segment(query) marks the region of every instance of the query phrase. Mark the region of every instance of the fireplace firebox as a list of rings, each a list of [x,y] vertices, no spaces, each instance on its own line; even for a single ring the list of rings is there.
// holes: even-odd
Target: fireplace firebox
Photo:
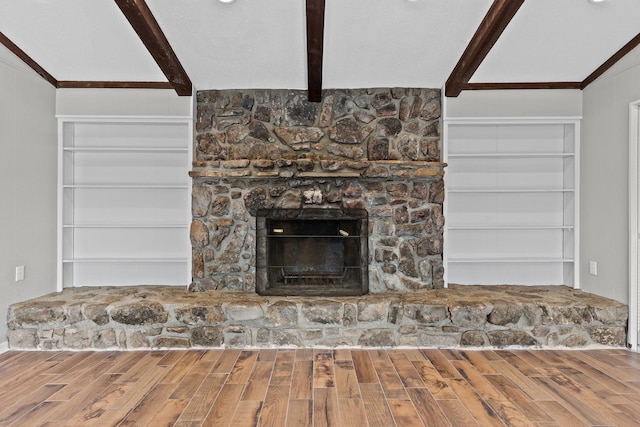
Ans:
[[[327,209],[307,208],[305,209],[259,209],[256,216],[256,291],[262,295],[295,296],[341,296],[362,295],[368,293],[368,217],[365,209]]]

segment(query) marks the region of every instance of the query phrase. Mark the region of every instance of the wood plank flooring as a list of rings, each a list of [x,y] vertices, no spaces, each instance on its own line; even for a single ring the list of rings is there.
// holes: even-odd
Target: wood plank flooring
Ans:
[[[204,350],[125,352],[27,352],[11,351],[0,355],[0,426],[270,426],[355,426],[359,427],[418,426],[640,426],[640,354],[618,349],[562,351],[558,350],[493,350],[479,351],[423,349],[364,350],[360,349],[261,349],[257,350]]]

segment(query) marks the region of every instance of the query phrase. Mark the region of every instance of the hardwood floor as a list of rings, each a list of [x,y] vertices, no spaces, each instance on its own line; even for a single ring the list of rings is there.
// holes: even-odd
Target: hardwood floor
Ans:
[[[8,352],[0,355],[0,426],[7,426],[229,426],[477,426],[640,426],[640,355],[621,349],[561,351],[551,350],[498,350],[476,351],[427,349],[421,350],[359,350],[264,349],[260,350],[205,350],[126,352]]]

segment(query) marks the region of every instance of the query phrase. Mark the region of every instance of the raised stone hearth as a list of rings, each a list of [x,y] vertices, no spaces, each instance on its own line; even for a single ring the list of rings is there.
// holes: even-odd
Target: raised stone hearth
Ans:
[[[263,297],[251,292],[206,291],[193,293],[179,287],[152,286],[67,288],[63,291],[12,305],[8,310],[9,344],[12,349],[120,349],[218,347],[230,348],[299,346],[310,347],[382,347],[403,346],[426,347],[501,347],[512,346],[535,347],[583,347],[592,345],[625,346],[628,307],[612,300],[563,286],[504,286],[460,286],[409,293],[378,293],[355,297],[323,298],[295,297]]]

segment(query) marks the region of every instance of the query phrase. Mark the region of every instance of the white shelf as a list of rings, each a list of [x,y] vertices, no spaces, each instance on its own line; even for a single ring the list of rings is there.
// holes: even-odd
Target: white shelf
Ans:
[[[162,263],[166,262],[175,263],[184,263],[188,261],[188,257],[170,257],[168,258],[83,258],[63,259],[62,262],[65,263]]]
[[[526,118],[466,118],[444,119],[444,160],[449,165],[445,179],[445,283],[476,284],[563,284],[579,287],[579,278],[577,265],[579,258],[579,118]]]
[[[573,193],[575,189],[569,188],[559,188],[555,189],[545,188],[517,189],[485,189],[476,188],[472,189],[448,189],[448,193],[512,193],[522,194],[531,193]]]
[[[569,258],[541,257],[518,257],[502,258],[498,257],[494,258],[488,257],[479,257],[477,258],[448,258],[448,262],[455,263],[573,263],[575,259]]]
[[[69,189],[189,189],[191,185],[187,184],[65,184],[62,188]]]
[[[75,146],[73,147],[64,147],[62,151],[74,153],[120,153],[124,154],[131,153],[188,153],[189,149],[185,147],[79,147]]]
[[[460,230],[573,230],[575,226],[567,225],[518,225],[514,226],[498,225],[494,226],[490,225],[479,225],[463,226],[449,225],[447,229],[451,231]]]
[[[58,195],[58,288],[82,286],[157,284],[187,285],[191,279],[191,255],[189,237],[191,184],[187,176],[191,166],[192,122],[191,117],[171,117],[59,116]]]
[[[523,159],[532,158],[570,158],[576,155],[572,153],[517,153],[449,153],[447,158],[467,158],[490,159],[504,159],[502,158],[510,159],[519,158]]]
[[[73,229],[77,228],[104,229],[114,228],[116,229],[127,228],[140,229],[153,228],[151,229],[160,228],[188,228],[191,226],[188,224],[170,224],[166,223],[160,224],[147,223],[143,224],[127,224],[105,223],[100,224],[64,224],[62,228],[69,228]]]

